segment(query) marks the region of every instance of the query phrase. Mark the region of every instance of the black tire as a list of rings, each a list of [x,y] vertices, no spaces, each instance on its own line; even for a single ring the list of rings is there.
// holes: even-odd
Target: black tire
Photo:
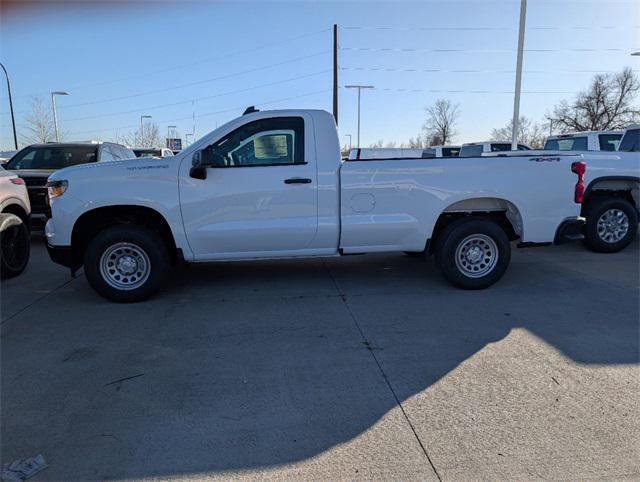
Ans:
[[[585,243],[589,249],[597,252],[606,253],[613,253],[622,250],[632,242],[636,235],[638,220],[638,215],[634,206],[628,201],[624,199],[616,197],[610,197],[597,200],[589,207],[586,218],[585,235]],[[615,234],[610,232],[607,234],[606,229],[598,226],[599,222],[605,213],[612,212],[612,209],[622,213],[626,216],[627,230],[626,234],[619,240],[615,240]],[[607,223],[604,219],[602,223]]]
[[[13,214],[7,213],[0,213],[0,278],[5,279],[12,278],[22,273],[28,264],[30,253],[30,236],[29,229],[19,217]]]
[[[483,289],[492,285],[500,279],[506,271],[510,261],[511,253],[511,248],[509,240],[504,230],[491,220],[466,218],[454,222],[445,228],[439,237],[436,250],[436,262],[443,275],[450,283],[459,288],[471,290]],[[476,262],[471,263],[468,258],[460,256],[460,262],[456,263],[456,254],[459,247],[467,243],[472,243],[466,245],[474,248],[476,253],[481,254],[480,259]],[[461,266],[468,266],[466,273]],[[476,234],[477,238],[469,238]],[[495,257],[497,249],[497,260]],[[477,273],[473,271],[477,268]]]
[[[108,228],[99,233],[89,244],[84,254],[84,272],[91,287],[102,296],[112,301],[119,302],[139,302],[147,299],[156,293],[161,287],[169,267],[169,257],[166,245],[158,234],[146,228],[130,225],[117,225]],[[105,271],[101,270],[103,254],[107,261],[113,258],[115,262],[126,256],[129,263],[133,259],[134,271],[138,269],[138,263],[134,260],[141,260],[140,265],[147,267],[143,270],[147,277],[140,276],[135,285],[135,276],[139,274],[134,272],[129,275],[122,275],[113,267],[105,267]],[[132,280],[129,289],[117,287],[112,284],[118,282],[123,282]],[[114,282],[114,277],[120,276],[120,280]]]

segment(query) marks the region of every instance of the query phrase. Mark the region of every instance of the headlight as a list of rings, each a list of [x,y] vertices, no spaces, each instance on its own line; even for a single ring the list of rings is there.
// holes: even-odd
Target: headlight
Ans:
[[[49,199],[51,199],[62,195],[67,189],[68,185],[68,181],[64,180],[54,181],[47,182],[46,186],[48,191],[48,195]]]

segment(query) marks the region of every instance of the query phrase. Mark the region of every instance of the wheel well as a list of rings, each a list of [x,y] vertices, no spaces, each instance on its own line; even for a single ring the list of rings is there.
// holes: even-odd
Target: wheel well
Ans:
[[[4,213],[8,213],[13,214],[20,218],[27,227],[29,227],[29,216],[25,210],[18,204],[10,204],[4,207],[2,211]]]
[[[596,181],[589,186],[586,197],[582,204],[581,211],[581,215],[586,217],[592,206],[602,199],[614,197],[624,199],[631,203],[640,213],[640,182],[628,179],[605,179],[607,180]]]
[[[145,227],[159,234],[166,244],[174,262],[180,258],[171,229],[165,218],[154,209],[142,206],[130,205],[120,205],[93,209],[80,216],[76,222],[72,232],[71,243],[75,266],[82,266],[84,253],[89,243],[99,232],[113,225],[125,225],[130,224]]]
[[[437,221],[433,231],[432,237],[430,241],[428,250],[430,254],[434,252],[439,241],[440,236],[447,226],[460,219],[485,219],[493,221],[501,227],[505,232],[510,241],[513,241],[520,238],[521,234],[520,230],[516,231],[507,211],[480,211],[458,212],[449,212],[445,211],[440,216]]]

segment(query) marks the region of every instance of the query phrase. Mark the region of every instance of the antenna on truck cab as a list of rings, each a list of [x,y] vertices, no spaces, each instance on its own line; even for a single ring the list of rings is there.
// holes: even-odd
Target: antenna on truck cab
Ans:
[[[248,106],[243,113],[243,115],[245,115],[256,112],[259,112],[259,110],[254,107],[256,106]]]

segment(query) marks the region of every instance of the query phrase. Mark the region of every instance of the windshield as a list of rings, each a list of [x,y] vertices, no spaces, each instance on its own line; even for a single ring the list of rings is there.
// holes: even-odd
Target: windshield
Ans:
[[[544,149],[547,150],[572,151],[587,151],[587,137],[573,137],[571,138],[548,139],[545,144]]]
[[[50,146],[27,147],[14,156],[5,167],[9,170],[25,170],[29,169],[40,170],[56,170],[75,165],[86,163],[95,162],[97,154],[97,146],[62,146],[52,145]]]

